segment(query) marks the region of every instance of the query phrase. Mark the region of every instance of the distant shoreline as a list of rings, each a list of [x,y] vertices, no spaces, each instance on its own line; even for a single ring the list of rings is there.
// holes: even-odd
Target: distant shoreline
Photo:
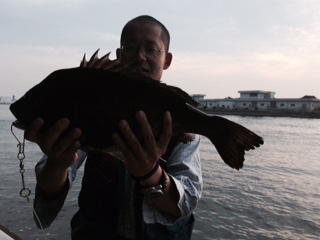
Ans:
[[[283,117],[302,118],[313,118],[320,119],[320,112],[305,112],[293,111],[265,110],[219,110],[209,109],[211,110],[205,109],[199,109],[202,111],[209,114],[224,115],[232,115],[249,116],[264,117],[262,116],[277,117]]]

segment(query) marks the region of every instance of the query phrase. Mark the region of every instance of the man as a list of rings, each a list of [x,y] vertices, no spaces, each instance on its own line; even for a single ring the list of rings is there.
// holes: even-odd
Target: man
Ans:
[[[137,111],[136,119],[144,140],[140,143],[125,119],[120,121],[119,126],[121,133],[114,133],[112,138],[123,154],[123,160],[107,166],[106,171],[110,173],[107,180],[102,174],[100,165],[96,162],[110,163],[106,156],[95,153],[86,153],[80,150],[80,144],[78,140],[81,135],[81,129],[75,128],[61,140],[60,137],[70,124],[68,119],[61,119],[42,136],[37,133],[43,124],[43,119],[39,118],[25,132],[26,139],[37,143],[45,154],[36,167],[37,182],[35,202],[35,208],[43,225],[48,228],[62,207],[70,186],[74,179],[78,168],[86,160],[81,192],[79,196],[79,210],[71,221],[73,239],[190,239],[194,220],[192,212],[201,196],[202,182],[199,152],[200,137],[196,135],[191,143],[170,143],[172,132],[172,121],[169,111],[164,114],[162,132],[159,139],[155,139],[147,118],[143,111]],[[121,46],[116,52],[118,60],[142,71],[154,80],[160,81],[163,71],[169,68],[172,60],[172,55],[169,51],[170,36],[168,30],[157,20],[149,16],[140,16],[128,22],[123,29],[120,42]],[[166,159],[166,164],[160,159]]]

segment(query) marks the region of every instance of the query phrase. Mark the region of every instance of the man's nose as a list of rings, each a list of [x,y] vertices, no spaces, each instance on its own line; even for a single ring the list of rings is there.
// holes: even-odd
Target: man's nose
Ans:
[[[143,48],[139,48],[141,49],[138,49],[135,55],[135,56],[136,59],[140,59],[145,60],[146,58],[146,53],[144,49]]]

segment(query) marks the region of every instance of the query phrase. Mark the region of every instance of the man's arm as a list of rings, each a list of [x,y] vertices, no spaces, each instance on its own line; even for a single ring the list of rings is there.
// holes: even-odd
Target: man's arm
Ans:
[[[69,167],[67,175],[67,179],[64,186],[59,192],[59,193],[54,196],[49,198],[39,186],[37,183],[36,188],[36,192],[34,202],[34,208],[38,217],[34,216],[38,227],[41,227],[38,221],[37,217],[39,218],[43,227],[49,227],[60,211],[64,203],[70,188],[72,184],[75,179],[78,169],[85,160],[87,156],[85,152],[79,151],[78,152],[79,159],[76,163]],[[45,154],[37,164],[35,168],[36,175],[41,172],[47,161],[47,157]]]
[[[183,143],[179,143],[175,146],[167,160],[167,165],[166,169],[171,180],[172,184],[174,184],[178,192],[177,208],[179,209],[179,214],[180,218],[185,218],[191,214],[198,203],[202,193],[202,177],[200,153],[199,154],[200,139],[200,135],[195,135],[195,139],[191,142],[186,144]],[[151,224],[156,222],[165,225],[169,225],[175,223],[179,218],[165,214],[161,211],[158,210],[158,206],[152,199],[145,198],[143,204],[143,211],[144,221]]]
[[[128,170],[133,176],[138,177],[146,175],[149,172],[156,166],[157,162],[165,152],[172,135],[172,121],[170,113],[166,111],[163,121],[163,127],[162,132],[158,140],[155,140],[151,127],[146,116],[143,111],[137,111],[136,118],[145,142],[141,144],[139,141],[131,130],[129,125],[125,120],[120,121],[119,128],[124,137],[123,140],[117,132],[113,136],[113,140],[123,153],[125,157],[125,163]],[[163,211],[174,217],[179,217],[181,214],[178,204],[180,194],[176,185],[171,177],[168,177],[166,189],[161,197],[152,200],[157,207]],[[162,174],[162,170],[160,167],[151,177],[139,182],[143,187],[154,186],[158,185],[161,179]]]
[[[162,196],[157,198],[153,198],[152,200],[157,207],[163,211],[175,217],[180,217],[181,215],[178,205],[179,197],[179,193],[178,191],[175,183],[170,175],[166,174],[167,176],[167,185],[165,191],[164,191]],[[142,181],[139,182],[142,187],[150,187],[159,185],[164,170],[160,167],[157,171],[153,176],[146,180]]]
[[[65,118],[61,119],[45,132],[45,134],[40,134],[39,131],[44,123],[43,119],[38,118],[25,130],[25,138],[30,141],[34,142],[38,144],[43,153],[47,155],[47,159],[44,165],[37,173],[37,181],[38,185],[46,196],[49,198],[54,197],[60,193],[63,189],[67,180],[68,172],[68,168],[78,160],[77,152],[80,147],[80,143],[77,139],[81,136],[81,130],[76,128],[70,131],[64,138],[60,139],[61,135],[65,132],[71,122]]]
[[[70,123],[69,119],[63,118],[58,121],[43,134],[40,134],[40,130],[44,124],[44,120],[41,118],[34,119],[34,121],[25,131],[25,138],[30,141],[37,143],[42,151],[46,156],[38,167],[36,171],[37,184],[36,191],[37,196],[41,196],[42,203],[48,202],[49,206],[51,201],[49,200],[55,200],[61,196],[64,196],[60,208],[62,207],[64,200],[69,188],[70,183],[68,180],[68,171],[69,167],[76,163],[79,157],[77,152],[80,147],[80,143],[78,140],[81,134],[81,130],[76,128],[70,131],[65,137],[61,138],[61,136],[67,129]],[[38,205],[39,201],[35,201],[36,209]],[[47,205],[45,204],[39,204],[42,206]]]

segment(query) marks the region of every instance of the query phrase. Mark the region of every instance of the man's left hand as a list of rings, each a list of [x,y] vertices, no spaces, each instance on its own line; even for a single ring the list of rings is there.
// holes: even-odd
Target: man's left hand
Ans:
[[[134,176],[138,177],[143,176],[150,172],[155,166],[157,162],[165,152],[168,145],[170,141],[172,134],[172,120],[171,116],[169,112],[165,112],[163,120],[163,128],[158,140],[156,140],[146,115],[143,111],[139,110],[136,114],[136,119],[143,137],[143,141],[141,143],[131,129],[127,121],[122,119],[119,124],[119,128],[123,137],[123,138],[117,133],[112,134],[113,140],[115,143],[124,154],[125,161],[128,171]]]

